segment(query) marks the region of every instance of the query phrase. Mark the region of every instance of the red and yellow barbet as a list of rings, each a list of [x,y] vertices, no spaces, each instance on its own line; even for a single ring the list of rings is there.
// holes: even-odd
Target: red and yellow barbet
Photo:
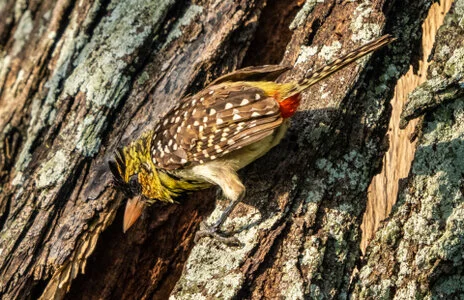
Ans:
[[[245,194],[245,188],[238,176],[237,171],[263,155],[280,142],[288,127],[288,120],[298,109],[302,92],[311,86],[362,57],[392,42],[394,38],[389,35],[385,35],[355,50],[314,72],[298,82],[278,83],[274,81],[289,68],[278,66],[266,66],[245,68],[220,77],[197,94],[184,98],[161,119],[154,129],[147,132],[124,148],[119,150],[110,165],[115,185],[123,189],[130,198],[127,203],[124,219],[124,232],[139,218],[145,205],[158,201],[173,202],[184,193],[218,185],[231,203],[217,222],[201,234],[220,237],[220,228],[230,213]]]

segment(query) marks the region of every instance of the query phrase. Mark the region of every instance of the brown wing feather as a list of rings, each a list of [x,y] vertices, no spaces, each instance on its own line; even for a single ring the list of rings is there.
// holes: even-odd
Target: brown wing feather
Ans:
[[[262,66],[255,66],[243,68],[226,74],[218,78],[209,84],[209,86],[212,86],[228,81],[234,82],[239,81],[273,81],[277,79],[280,75],[292,68],[288,66],[276,65],[264,65]]]
[[[219,158],[226,154],[258,141],[270,134],[283,122],[277,101],[273,98],[265,96],[262,90],[242,83],[226,84],[212,86],[191,97],[187,98],[169,112],[166,116],[161,119],[154,132],[152,143],[152,155],[154,163],[159,167],[171,170],[181,167],[187,164],[199,164]]]

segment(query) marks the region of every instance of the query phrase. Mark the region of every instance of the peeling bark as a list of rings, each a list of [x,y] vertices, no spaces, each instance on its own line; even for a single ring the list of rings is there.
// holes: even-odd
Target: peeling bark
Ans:
[[[422,25],[421,52],[419,62],[415,67],[411,66],[407,73],[400,78],[396,85],[394,95],[390,103],[392,108],[387,136],[389,145],[383,159],[382,171],[373,178],[368,190],[368,198],[366,210],[361,227],[363,232],[361,244],[361,249],[364,253],[367,245],[372,238],[380,223],[390,214],[392,207],[395,203],[398,195],[399,183],[408,176],[415,152],[416,146],[415,140],[411,141],[411,136],[415,135],[417,125],[421,119],[416,119],[404,127],[400,126],[400,116],[407,99],[408,94],[412,92],[415,88],[426,81],[427,73],[430,64],[429,57],[435,42],[435,38],[439,27],[443,24],[444,18],[451,6],[453,0],[443,0],[433,4],[429,10],[427,16]]]
[[[463,46],[464,36],[464,1],[457,0],[446,17],[445,23],[439,30],[426,82],[409,95],[408,102],[402,114],[402,125],[412,118],[425,114],[421,123],[415,158],[408,178],[390,217],[382,226],[369,246],[364,264],[355,283],[353,295],[359,298],[372,298],[403,299],[407,298],[426,299],[462,299],[464,295],[463,259],[464,245],[464,199],[463,195],[464,129],[463,125],[464,111],[462,84],[464,50]]]
[[[0,294],[6,299],[114,299],[216,298],[335,297],[344,298],[362,291],[361,278],[351,277],[360,262],[360,225],[366,204],[368,183],[379,169],[385,149],[384,140],[390,112],[389,103],[396,80],[416,62],[420,43],[420,26],[432,1],[403,1],[399,6],[393,1],[287,1],[174,1],[56,1],[20,2],[5,0],[0,3],[0,187]],[[113,151],[155,124],[159,117],[185,95],[197,91],[220,75],[242,66],[280,62],[294,67],[281,80],[288,81],[302,78],[306,72],[384,33],[391,32],[399,38],[395,44],[344,70],[305,93],[300,112],[294,117],[291,128],[281,145],[240,173],[247,188],[247,196],[225,225],[238,231],[237,236],[244,244],[244,248],[231,248],[206,238],[194,246],[193,238],[202,221],[213,222],[227,203],[215,197],[213,189],[186,197],[179,205],[152,206],[125,236],[122,232],[122,196],[109,187],[106,161]]]

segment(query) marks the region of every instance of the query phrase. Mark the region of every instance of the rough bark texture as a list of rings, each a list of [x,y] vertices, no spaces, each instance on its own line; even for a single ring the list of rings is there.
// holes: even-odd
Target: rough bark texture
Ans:
[[[366,209],[361,227],[363,234],[361,244],[361,249],[364,253],[369,242],[373,237],[381,222],[390,214],[392,207],[396,202],[398,195],[399,183],[408,176],[416,148],[416,140],[411,141],[411,135],[415,135],[417,125],[421,120],[417,118],[413,120],[404,128],[400,128],[400,117],[408,96],[413,90],[426,81],[427,77],[427,72],[430,64],[429,57],[431,55],[438,29],[443,23],[445,16],[449,10],[453,1],[451,0],[442,0],[433,4],[429,10],[427,16],[422,25],[421,51],[419,63],[415,66],[410,66],[409,71],[399,79],[396,85],[394,95],[390,102],[392,109],[387,133],[389,145],[388,150],[384,156],[382,166],[382,171],[374,177],[368,189],[368,197]]]
[[[428,72],[427,81],[410,94],[408,102],[403,112],[401,125],[405,127],[405,121],[425,114],[420,130],[415,157],[410,174],[390,217],[377,233],[375,238],[370,244],[364,265],[354,286],[354,296],[359,298],[410,299],[462,299],[464,295],[464,201],[463,193],[464,171],[464,92],[462,88],[462,79],[464,68],[464,1],[456,0],[438,33],[433,56],[433,62]]]
[[[394,244],[377,238],[359,278],[353,277],[354,270],[360,267],[360,225],[366,202],[368,185],[381,164],[390,110],[389,103],[397,78],[417,62],[420,45],[420,26],[432,1],[345,1],[200,1],[163,0],[111,1],[22,1],[2,0],[0,4],[0,227],[0,294],[6,299],[42,298],[95,299],[149,299],[234,298],[288,297],[345,298],[351,293],[371,295],[369,281],[381,286],[383,273],[365,271],[380,266],[375,248],[384,244],[393,258],[405,234],[393,236]],[[212,223],[226,203],[218,199],[215,211],[214,190],[197,193],[182,200],[179,205],[156,206],[147,210],[140,221],[125,235],[121,232],[123,198],[109,186],[106,161],[113,151],[155,124],[159,117],[184,95],[197,91],[219,75],[242,66],[281,62],[295,67],[281,80],[301,79],[305,73],[387,31],[398,37],[397,42],[310,89],[304,96],[300,111],[293,119],[292,127],[281,145],[240,173],[248,190],[244,205],[240,205],[226,224],[245,245],[241,248],[231,248],[207,238],[194,245],[193,238],[203,218]],[[454,271],[452,261],[440,259],[429,263],[442,270],[435,279],[437,288],[447,283],[448,270]],[[435,52],[442,65],[461,58],[458,42],[447,51]],[[462,202],[441,211],[451,225],[463,221],[456,208],[462,209]],[[428,243],[430,235],[407,239],[415,254]],[[398,208],[419,209],[412,197],[403,196]],[[459,74],[461,64],[457,63],[435,68],[437,74],[451,68]],[[411,176],[410,184],[414,187],[414,176],[433,176],[420,166]],[[436,232],[445,234],[448,223],[437,218]],[[462,233],[454,229],[453,242],[462,250]],[[395,224],[400,228],[407,223],[409,215],[400,214]],[[455,138],[443,142],[442,146],[458,146]],[[444,112],[439,116],[451,118],[446,123],[460,123]],[[436,151],[436,147],[425,142],[425,151]],[[450,181],[450,189],[463,186]],[[420,191],[422,180],[414,190]],[[392,274],[399,271],[392,265]]]

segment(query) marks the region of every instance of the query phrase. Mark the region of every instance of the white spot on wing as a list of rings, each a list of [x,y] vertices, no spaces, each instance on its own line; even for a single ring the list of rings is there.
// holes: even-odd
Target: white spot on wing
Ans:
[[[229,103],[226,103],[225,108],[225,109],[229,109],[233,107],[233,104]]]
[[[211,109],[209,115],[213,115],[217,112],[216,111],[215,109]]]
[[[221,118],[217,118],[216,123],[217,124],[219,125],[224,123],[224,122]]]
[[[237,114],[234,114],[233,119],[233,120],[237,120],[241,119],[241,116]]]
[[[251,116],[253,117],[257,117],[261,116],[261,114],[257,112],[253,112]]]
[[[239,104],[242,106],[249,104],[249,100],[247,99],[243,99],[241,103]]]
[[[255,95],[255,100],[258,100],[262,97],[258,94]]]

